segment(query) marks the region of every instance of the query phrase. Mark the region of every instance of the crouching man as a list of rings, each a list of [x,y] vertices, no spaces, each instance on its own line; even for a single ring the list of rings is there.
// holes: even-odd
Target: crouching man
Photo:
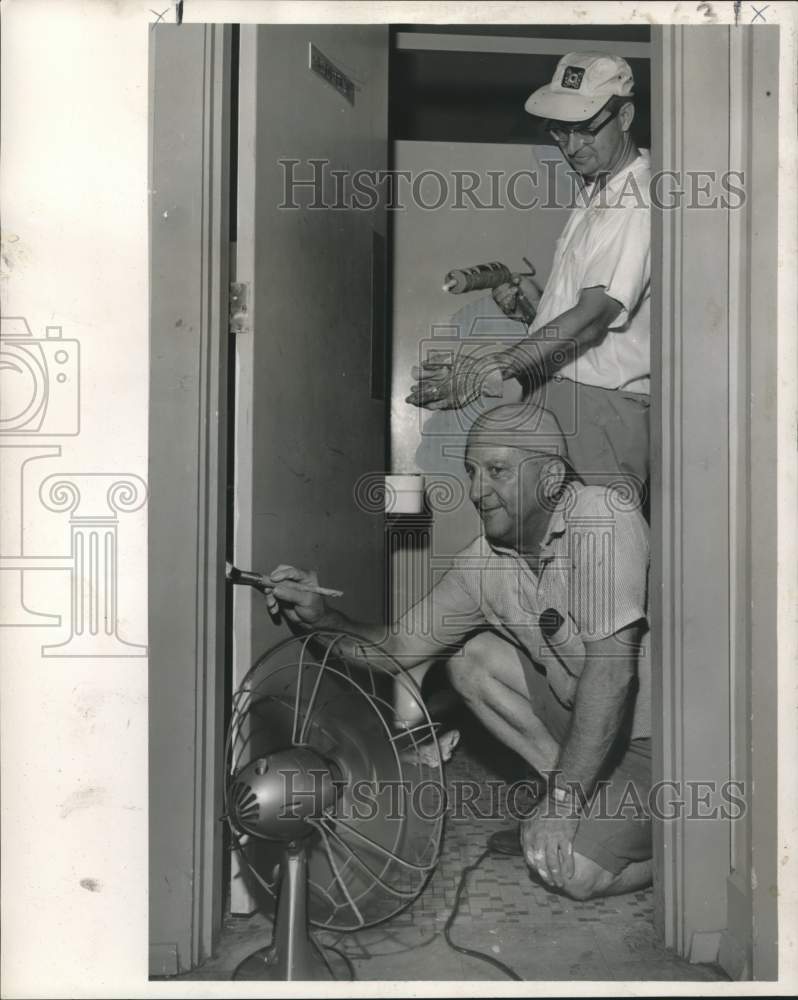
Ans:
[[[546,799],[516,828],[493,836],[495,849],[520,854],[544,882],[577,899],[630,892],[651,883],[651,829],[644,808],[650,789],[650,671],[647,648],[648,529],[634,499],[609,488],[583,485],[570,466],[561,430],[552,414],[524,403],[488,410],[470,428],[465,457],[471,500],[479,512],[484,532],[454,558],[453,564],[424,597],[432,627],[428,635],[413,630],[413,608],[390,634],[382,625],[359,624],[327,606],[319,596],[291,585],[316,581],[315,574],[282,565],[270,575],[276,586],[268,598],[271,612],[281,615],[298,631],[320,628],[355,632],[379,644],[407,669],[445,656],[452,684],[484,725],[547,780]]]

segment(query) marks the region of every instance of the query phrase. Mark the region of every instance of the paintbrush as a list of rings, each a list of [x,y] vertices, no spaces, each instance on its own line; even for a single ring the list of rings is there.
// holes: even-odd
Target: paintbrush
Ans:
[[[226,566],[226,577],[232,584],[248,585],[261,590],[274,589],[277,584],[268,576],[249,571],[240,570],[228,562]],[[337,598],[343,596],[343,591],[291,580],[281,581],[300,590],[316,594],[321,596]]]

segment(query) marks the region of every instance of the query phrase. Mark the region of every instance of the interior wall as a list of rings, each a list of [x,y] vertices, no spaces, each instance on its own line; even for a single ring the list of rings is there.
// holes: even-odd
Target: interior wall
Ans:
[[[541,120],[523,110],[527,95],[550,81],[560,58],[569,51],[604,51],[627,58],[635,79],[636,113],[631,132],[637,144],[648,148],[650,141],[650,65],[648,45],[651,30],[648,24],[602,26],[593,24],[557,25],[417,25],[402,25],[394,35],[396,48],[391,69],[391,118],[393,138],[403,140],[496,143],[547,144],[551,141]]]

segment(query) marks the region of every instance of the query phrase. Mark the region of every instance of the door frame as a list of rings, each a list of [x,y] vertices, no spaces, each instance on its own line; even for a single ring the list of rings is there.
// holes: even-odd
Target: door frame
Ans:
[[[778,975],[777,836],[777,646],[776,335],[778,192],[777,106],[778,84],[778,28],[652,26],[652,94],[660,98],[659,114],[652,114],[652,170],[673,170],[682,181],[691,168],[745,171],[745,203],[726,213],[679,209],[652,212],[652,603],[655,680],[652,692],[654,779],[675,779],[683,790],[691,779],[743,781],[748,809],[740,820],[659,822],[654,839],[656,919],[666,945],[694,961],[719,961],[733,978],[775,979]]]
[[[149,505],[149,908],[150,976],[172,975],[189,970],[212,955],[221,927],[223,899],[223,770],[226,614],[227,422],[231,26],[157,24],[150,32],[150,364]]]
[[[729,121],[728,142],[712,160],[750,174],[745,208],[727,218],[719,252],[700,264],[706,295],[684,294],[708,220],[684,210],[653,213],[652,366],[652,593],[656,682],[653,689],[654,777],[735,777],[756,788],[743,821],[712,826],[709,835],[690,822],[663,824],[655,838],[656,914],[666,945],[697,961],[720,960],[733,977],[777,977],[776,829],[776,536],[776,408],[754,403],[776,397],[776,337],[753,339],[755,331],[775,331],[777,202],[776,109],[765,93],[778,94],[778,64],[768,30],[703,27],[699,44],[684,26],[652,27],[652,94],[661,96],[660,115],[652,115],[652,167],[685,171],[704,153],[691,145],[706,119]],[[157,910],[164,876],[151,852],[151,973],[174,975],[210,956],[220,924],[223,893],[220,811],[223,737],[226,411],[229,262],[228,238],[230,26],[157,26],[151,48],[151,132],[152,248],[150,283],[153,356],[176,345],[174,316],[196,318],[196,333],[172,359],[197,381],[182,403],[200,416],[190,437],[152,432],[150,442],[150,606],[174,580],[197,580],[189,613],[171,619],[169,630],[150,616],[150,705],[181,696],[190,707],[193,745],[180,762],[193,811],[183,847],[190,877],[182,891],[183,920],[191,912],[190,926],[163,923],[168,908]],[[202,107],[188,89],[159,90],[156,71],[172,30],[194,49],[192,64],[201,74]],[[685,708],[707,697],[696,667],[711,669],[724,745],[708,767],[700,732],[686,723]],[[705,325],[706,309],[721,286],[728,336],[721,375],[690,367],[713,356]],[[158,134],[170,115],[194,147],[167,184],[158,173]],[[719,390],[717,401],[732,431],[721,442],[697,433],[693,420],[708,377]],[[710,904],[699,907],[690,890],[694,873],[705,865],[709,842],[723,850],[727,873],[712,889]],[[690,85],[707,70],[709,45],[727,69],[711,99],[696,101]],[[150,830],[162,835],[168,799],[158,795],[164,768],[152,759]],[[174,368],[152,365],[151,408],[174,395]],[[163,545],[163,528],[188,517],[194,543],[176,552]],[[724,497],[722,516],[710,505],[684,504],[708,476]],[[199,163],[201,199],[189,215],[181,214],[186,179]],[[183,254],[159,257],[160,231],[176,225]],[[704,535],[717,540],[710,563],[689,542]],[[151,748],[165,737],[150,711]],[[686,620],[697,606],[706,619],[697,631]],[[196,460],[190,480],[180,481],[187,454]],[[731,637],[722,650],[709,641],[717,634]],[[186,274],[200,281],[198,299]],[[718,579],[731,581],[728,588],[711,589]]]
[[[232,262],[236,283],[245,290],[240,331],[235,337],[235,395],[232,494],[234,528],[232,541],[234,566],[249,567],[253,548],[253,456],[254,446],[253,415],[254,379],[253,304],[251,300],[255,277],[252,267],[256,237],[254,216],[248,211],[239,211]],[[238,73],[238,137],[236,190],[238,206],[254,206],[257,169],[255,144],[250,139],[256,135],[257,109],[257,25],[241,25],[239,30]],[[232,596],[232,635],[231,668],[227,682],[234,694],[255,662],[253,643],[254,591],[249,587],[235,587]],[[245,882],[237,851],[233,852],[230,861],[229,884],[230,910],[238,916],[256,912],[256,900]]]

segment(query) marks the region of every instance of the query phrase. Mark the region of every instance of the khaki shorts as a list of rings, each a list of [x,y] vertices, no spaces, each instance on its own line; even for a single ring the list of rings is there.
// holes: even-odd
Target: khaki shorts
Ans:
[[[564,435],[571,465],[587,485],[607,485],[627,481],[642,497],[649,474],[649,397],[643,394],[618,390],[604,389],[555,376],[533,394],[534,401],[555,415]]]
[[[580,819],[573,845],[574,851],[592,860],[602,868],[617,875],[630,863],[645,861],[652,857],[652,843],[651,820],[647,813],[642,815],[638,803],[646,807],[651,784],[651,760],[650,739],[632,740],[622,759],[609,776],[606,788],[596,795],[591,814]]]

